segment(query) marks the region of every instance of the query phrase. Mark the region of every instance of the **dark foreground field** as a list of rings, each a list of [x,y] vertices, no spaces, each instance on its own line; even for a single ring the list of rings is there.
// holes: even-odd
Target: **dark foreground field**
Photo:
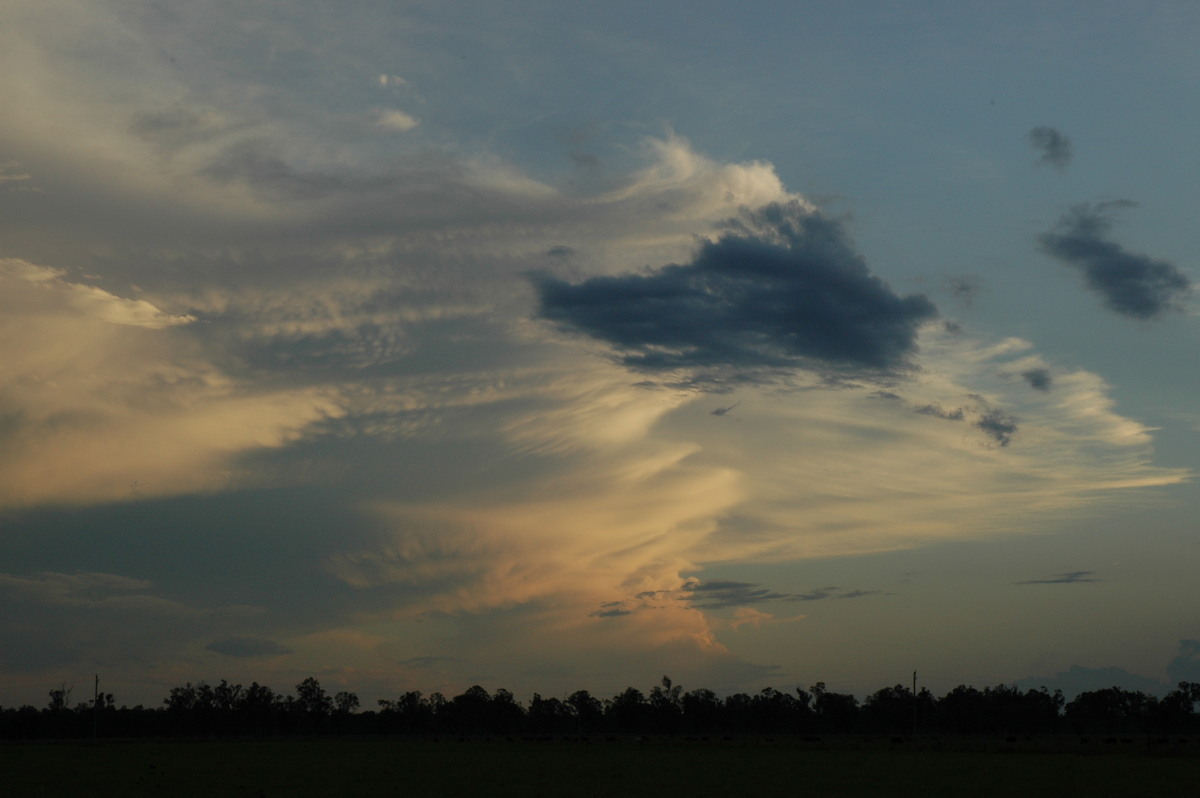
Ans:
[[[0,745],[0,795],[15,796],[260,796],[264,798],[316,796],[665,796],[795,795],[800,796],[1169,796],[1192,794],[1200,783],[1200,742],[1063,738],[1037,741],[845,739],[646,740],[593,738],[586,740],[525,741],[440,739],[52,743]]]

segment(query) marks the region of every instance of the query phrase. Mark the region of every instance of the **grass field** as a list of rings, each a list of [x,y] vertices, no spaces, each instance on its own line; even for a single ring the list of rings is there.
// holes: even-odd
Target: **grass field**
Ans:
[[[286,798],[313,796],[758,796],[1174,796],[1194,793],[1200,786],[1200,743],[1151,746],[1144,739],[1122,745],[1082,744],[1077,739],[1009,744],[999,741],[911,741],[896,744],[886,738],[815,741],[761,739],[706,741],[604,739],[596,736],[588,741],[372,740],[133,742],[9,744],[0,746],[0,794],[7,796],[212,796]]]

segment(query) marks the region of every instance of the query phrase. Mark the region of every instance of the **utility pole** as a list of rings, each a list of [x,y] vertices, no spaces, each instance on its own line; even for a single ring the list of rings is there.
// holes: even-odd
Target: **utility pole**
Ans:
[[[912,682],[913,714],[913,734],[916,735],[918,718],[917,713],[918,702],[917,695],[917,673],[914,669]]]
[[[94,740],[98,738],[98,727],[99,711],[100,707],[98,686],[99,682],[98,674],[94,674],[94,681],[93,726],[93,736]]]

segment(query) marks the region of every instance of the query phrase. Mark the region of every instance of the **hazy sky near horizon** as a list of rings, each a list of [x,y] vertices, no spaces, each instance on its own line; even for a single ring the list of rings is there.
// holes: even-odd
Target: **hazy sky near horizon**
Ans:
[[[308,675],[372,701],[404,692],[506,687],[522,699],[582,688],[604,695],[671,676],[686,689],[749,690],[824,682],[853,693],[906,682],[914,669],[931,690],[1023,680],[1071,689],[1090,678],[1140,689],[1200,676],[1196,582],[1200,396],[1194,138],[1200,126],[1200,6],[1187,2],[606,2],[198,2],[11,0],[0,9],[0,648],[0,703],[43,702],[50,687],[100,677],[119,703],[155,702],[183,681],[258,681],[284,691]]]

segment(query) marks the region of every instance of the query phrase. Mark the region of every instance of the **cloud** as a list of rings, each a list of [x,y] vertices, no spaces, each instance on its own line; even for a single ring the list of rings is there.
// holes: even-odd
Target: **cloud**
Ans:
[[[229,637],[214,641],[205,646],[206,650],[236,658],[257,658],[278,656],[293,653],[289,648],[269,639],[250,637]]]
[[[890,376],[912,369],[918,328],[938,312],[924,295],[898,296],[870,272],[864,260],[852,249],[842,225],[796,202],[773,203],[730,220],[719,239],[703,243],[690,263],[669,265],[648,273],[595,277],[573,285],[544,273],[534,275],[540,317],[612,345],[623,365],[639,371],[663,374],[692,373],[697,383],[721,384],[808,369],[832,375]]]
[[[1017,419],[1008,412],[991,406],[983,396],[976,394],[970,394],[966,397],[968,404],[948,410],[939,403],[921,404],[914,409],[917,414],[953,421],[969,420],[971,426],[979,430],[994,443],[1005,448],[1012,440],[1019,428]]]
[[[945,278],[944,283],[946,289],[954,299],[959,301],[968,306],[972,305],[975,299],[983,288],[983,280],[979,276],[970,274],[956,275]]]
[[[710,415],[719,416],[724,416],[728,414],[738,406],[741,402],[737,402],[726,406],[720,406],[711,411]]]
[[[1064,170],[1071,160],[1072,156],[1072,146],[1069,138],[1053,127],[1045,126],[1039,126],[1029,130],[1028,137],[1031,146],[1041,153],[1038,162],[1052,166],[1060,171]]]
[[[1192,284],[1187,275],[1171,263],[1127,250],[1107,237],[1113,224],[1111,209],[1134,205],[1129,200],[1094,204],[1081,204],[1074,207],[1062,217],[1054,228],[1038,237],[1039,244],[1045,253],[1082,272],[1088,287],[1101,296],[1107,308],[1121,315],[1141,320],[1148,320],[1179,309],[1183,299],[1191,290]]]
[[[380,110],[375,119],[375,124],[382,128],[397,132],[406,132],[416,127],[420,124],[418,119],[402,111],[394,109]]]
[[[1180,639],[1178,645],[1178,653],[1167,666],[1167,672],[1171,682],[1176,684],[1184,681],[1196,683],[1200,683],[1200,640],[1192,639]]]
[[[1008,445],[1018,430],[1017,419],[1010,414],[1000,409],[994,408],[987,408],[973,423],[975,427],[981,430],[999,446],[1004,447]]]
[[[1019,375],[1026,380],[1031,387],[1038,391],[1047,392],[1051,389],[1053,381],[1052,375],[1048,369],[1037,367],[1024,370]]]
[[[1015,681],[1014,685],[1023,690],[1046,688],[1050,691],[1061,690],[1067,701],[1072,700],[1081,693],[1109,689],[1115,686],[1124,690],[1144,692],[1150,695],[1161,695],[1166,692],[1167,686],[1160,680],[1134,673],[1119,667],[1089,667],[1078,665],[1071,665],[1068,669],[1049,676],[1028,677]]]
[[[195,317],[188,315],[172,315],[162,311],[146,300],[122,298],[99,288],[65,280],[65,271],[37,265],[20,259],[0,258],[0,286],[9,281],[18,281],[50,291],[55,291],[65,304],[80,314],[114,324],[156,329],[186,324],[196,321]]]
[[[745,626],[757,629],[769,624],[785,623],[803,620],[808,616],[802,615],[797,615],[786,617],[779,617],[752,607],[739,607],[733,611],[733,618],[724,624],[736,632]]]
[[[1051,578],[1028,580],[1015,583],[1023,585],[1034,584],[1070,584],[1096,582],[1103,581],[1094,577],[1094,572],[1090,571],[1077,571],[1058,574]]]

